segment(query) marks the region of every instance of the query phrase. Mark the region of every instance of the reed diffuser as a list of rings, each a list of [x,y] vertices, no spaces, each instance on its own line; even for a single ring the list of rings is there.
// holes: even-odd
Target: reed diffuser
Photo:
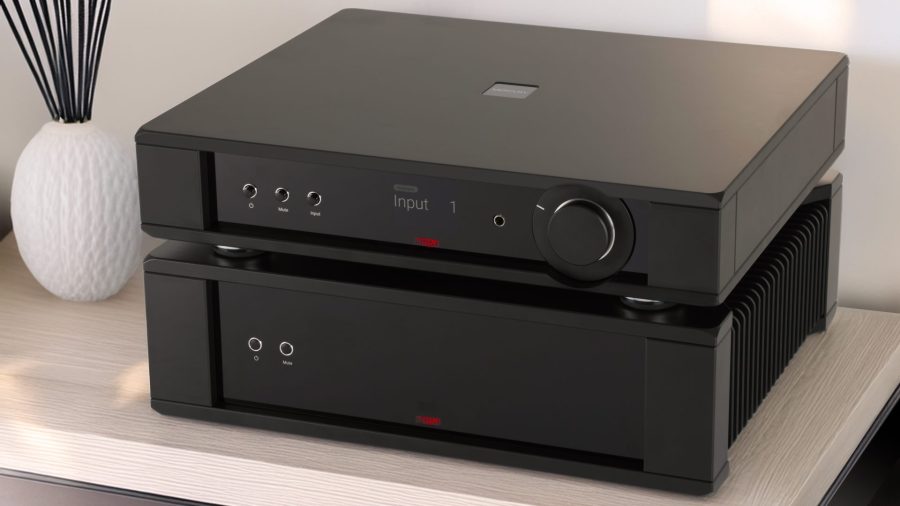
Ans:
[[[53,294],[68,300],[101,300],[118,292],[131,276],[139,261],[140,239],[136,170],[133,153],[91,121],[98,74],[110,14],[111,0],[28,0],[0,0],[0,6],[52,119],[41,128],[24,149],[16,165],[11,194],[11,217],[18,248],[25,263],[37,280]]]

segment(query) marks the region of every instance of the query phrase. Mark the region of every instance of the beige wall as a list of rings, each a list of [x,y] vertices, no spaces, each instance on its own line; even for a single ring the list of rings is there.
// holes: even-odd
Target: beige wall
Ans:
[[[899,216],[900,160],[900,38],[896,37],[900,6],[894,0],[682,0],[643,0],[628,2],[605,0],[360,0],[355,2],[266,0],[133,0],[114,3],[95,105],[94,120],[127,140],[143,122],[209,85],[341,8],[357,7],[593,29],[826,48],[847,51],[851,57],[851,80],[847,148],[837,165],[845,174],[845,208],[841,274],[841,304],[900,311],[900,230],[893,217]],[[11,36],[3,28],[0,35],[0,235],[8,228],[8,192],[16,157],[46,117],[41,100]]]

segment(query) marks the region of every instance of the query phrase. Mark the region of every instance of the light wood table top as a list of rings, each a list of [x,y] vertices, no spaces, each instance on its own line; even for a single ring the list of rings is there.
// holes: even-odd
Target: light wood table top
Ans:
[[[459,504],[565,504],[569,505],[681,503],[754,504],[815,504],[824,494],[900,381],[900,315],[840,308],[828,333],[810,336],[729,453],[732,473],[717,493],[699,498],[595,481],[413,453],[162,416],[150,409],[142,279],[138,274],[119,295],[100,303],[64,303],[43,290],[26,271],[11,237],[0,243],[0,467],[156,494],[222,504],[420,504],[429,506]]]

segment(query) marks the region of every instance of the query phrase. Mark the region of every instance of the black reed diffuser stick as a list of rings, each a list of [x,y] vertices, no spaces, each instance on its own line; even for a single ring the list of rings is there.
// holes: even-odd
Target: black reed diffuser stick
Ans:
[[[65,123],[80,123],[91,119],[94,94],[110,10],[111,0],[31,0],[23,7],[25,0],[0,0],[0,6],[43,98],[52,118]]]

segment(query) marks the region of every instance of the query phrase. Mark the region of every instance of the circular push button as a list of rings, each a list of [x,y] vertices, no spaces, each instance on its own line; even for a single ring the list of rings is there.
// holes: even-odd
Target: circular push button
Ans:
[[[262,349],[263,343],[259,338],[255,337],[251,337],[248,341],[248,346],[250,350],[254,352],[258,352]]]
[[[284,356],[287,357],[291,356],[294,352],[294,346],[290,343],[285,341],[285,342],[280,343],[279,348],[280,353]]]
[[[322,197],[320,193],[314,191],[310,191],[307,195],[307,200],[310,205],[314,207],[320,205],[322,201]]]
[[[605,210],[595,203],[586,200],[574,199],[561,204],[551,218],[548,229],[548,238],[551,246],[561,259],[571,264],[582,266],[589,265],[602,259],[608,254],[614,243],[614,227],[608,214]]]
[[[275,194],[276,198],[279,202],[286,202],[290,198],[290,194],[288,190],[280,187],[275,190]]]
[[[250,199],[254,198],[257,194],[257,189],[255,185],[248,183],[242,187],[242,192],[244,196]]]

